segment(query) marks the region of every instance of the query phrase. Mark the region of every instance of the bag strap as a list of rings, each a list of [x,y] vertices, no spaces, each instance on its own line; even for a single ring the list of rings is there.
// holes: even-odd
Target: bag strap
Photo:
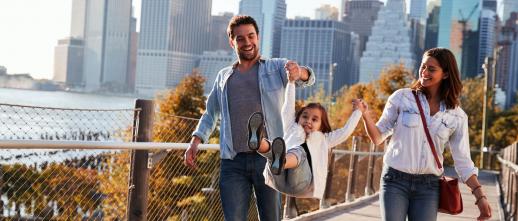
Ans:
[[[433,140],[431,138],[423,111],[419,98],[416,91],[414,90],[412,90],[412,92],[416,100],[420,115],[428,142],[432,152],[434,156],[434,158],[439,169],[443,168],[442,167],[437,154],[436,151]]]

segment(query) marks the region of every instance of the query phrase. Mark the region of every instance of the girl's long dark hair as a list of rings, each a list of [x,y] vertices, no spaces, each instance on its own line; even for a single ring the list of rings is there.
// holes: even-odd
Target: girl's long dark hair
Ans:
[[[331,128],[327,114],[327,113],[324,107],[319,103],[309,103],[309,104],[303,107],[298,111],[297,111],[295,120],[298,124],[299,118],[304,110],[314,108],[320,110],[321,114],[321,126],[318,130],[324,133],[328,133],[331,132]]]
[[[439,92],[440,97],[445,103],[447,109],[453,109],[460,105],[460,97],[462,90],[462,83],[460,79],[460,74],[455,57],[451,51],[445,48],[433,48],[426,51],[423,57],[427,56],[435,58],[438,62],[441,67],[443,72],[448,76],[447,78],[442,80],[440,85]],[[426,94],[426,92],[420,82],[416,81],[411,87],[414,91],[415,90],[421,91]]]

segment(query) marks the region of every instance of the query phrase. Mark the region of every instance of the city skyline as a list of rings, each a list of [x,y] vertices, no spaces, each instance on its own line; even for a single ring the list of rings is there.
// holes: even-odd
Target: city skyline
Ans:
[[[35,0],[22,0],[14,1],[0,0],[0,27],[4,30],[9,30],[0,35],[0,66],[7,67],[7,72],[11,74],[24,73],[28,73],[33,77],[37,79],[52,79],[54,74],[54,47],[58,44],[58,40],[70,36],[71,10],[72,1],[68,0],[39,1]],[[314,10],[324,4],[329,4],[339,8],[340,0],[320,0],[317,2],[310,0],[286,0],[287,6],[287,18],[293,18],[299,16],[314,17]],[[212,14],[215,15],[225,12],[233,12],[235,15],[239,9],[239,0],[213,0],[212,10]],[[140,14],[140,1],[134,1],[133,4],[135,10],[134,14],[139,20]],[[141,26],[137,24],[137,30]]]

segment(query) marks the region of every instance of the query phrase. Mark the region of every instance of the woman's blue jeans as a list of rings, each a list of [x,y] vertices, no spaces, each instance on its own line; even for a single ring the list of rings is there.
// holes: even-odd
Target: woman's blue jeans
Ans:
[[[383,221],[404,221],[408,216],[408,221],[436,221],[439,201],[439,176],[431,174],[408,174],[386,166],[383,170],[382,175],[380,194],[380,202],[381,216]]]

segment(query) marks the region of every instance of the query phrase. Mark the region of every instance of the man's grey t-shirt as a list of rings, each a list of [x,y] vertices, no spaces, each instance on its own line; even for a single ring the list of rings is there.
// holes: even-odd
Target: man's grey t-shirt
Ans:
[[[234,72],[228,80],[227,85],[228,89],[227,93],[231,126],[231,134],[233,147],[236,153],[245,152],[251,152],[247,144],[248,134],[247,124],[249,118],[252,113],[262,111],[258,75],[259,63],[257,63],[247,71],[242,73],[235,67]]]

